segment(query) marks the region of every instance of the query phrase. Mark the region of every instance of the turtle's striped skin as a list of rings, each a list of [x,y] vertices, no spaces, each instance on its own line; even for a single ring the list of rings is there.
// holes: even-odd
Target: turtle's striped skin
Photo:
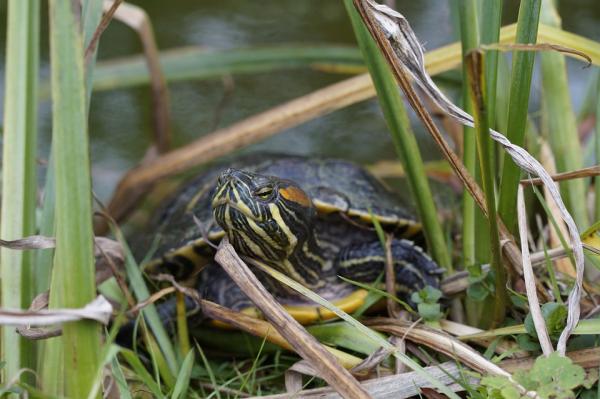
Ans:
[[[188,183],[164,208],[155,221],[157,227],[148,229],[160,235],[157,256],[148,266],[150,272],[169,272],[181,279],[188,279],[193,275],[203,296],[225,306],[240,310],[252,305],[213,260],[214,251],[205,241],[205,237],[216,243],[224,234],[243,258],[257,259],[270,265],[309,288],[334,301],[351,296],[353,303],[361,303],[353,287],[341,280],[339,276],[364,282],[373,282],[383,272],[385,253],[372,228],[372,217],[376,218],[386,230],[395,234],[392,245],[399,293],[409,293],[427,284],[436,286],[438,282],[439,268],[422,250],[407,239],[419,234],[421,226],[413,217],[382,184],[362,168],[350,162],[329,159],[323,160],[288,156],[241,161],[229,169],[215,168]],[[263,281],[279,301],[292,307],[304,304],[303,300],[287,288],[263,275]],[[324,316],[315,310],[316,318]],[[312,321],[310,316],[301,321]]]

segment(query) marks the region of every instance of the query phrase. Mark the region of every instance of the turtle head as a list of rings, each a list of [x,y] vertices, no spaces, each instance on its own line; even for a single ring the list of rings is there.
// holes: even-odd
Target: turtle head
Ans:
[[[228,169],[219,176],[212,201],[213,213],[216,222],[222,227],[231,243],[241,255],[266,261],[278,262],[287,258],[310,237],[315,211],[310,197],[294,182],[276,177],[257,174],[235,169]]]

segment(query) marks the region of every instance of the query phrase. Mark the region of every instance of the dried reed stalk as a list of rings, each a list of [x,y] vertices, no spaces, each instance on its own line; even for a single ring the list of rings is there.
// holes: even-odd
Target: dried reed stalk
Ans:
[[[273,297],[239,257],[226,238],[223,238],[220,244],[215,259],[224,269],[240,288],[263,313],[268,320],[272,323],[277,331],[291,344],[293,348],[319,372],[321,377],[326,381],[342,396],[348,398],[371,398],[369,394],[351,374],[339,364],[333,355],[329,352],[295,320],[284,309]]]

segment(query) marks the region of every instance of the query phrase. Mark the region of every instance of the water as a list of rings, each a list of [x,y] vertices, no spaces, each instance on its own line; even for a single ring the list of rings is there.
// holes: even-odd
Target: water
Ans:
[[[292,43],[317,43],[354,44],[353,34],[341,0],[294,0],[258,1],[228,0],[193,2],[185,1],[137,0],[132,2],[145,8],[153,23],[158,44],[161,49],[192,45],[220,48],[233,48]],[[93,96],[90,119],[94,188],[102,199],[107,200],[121,175],[139,161],[150,143],[151,127],[149,88],[137,88],[98,93]],[[247,151],[272,151],[348,158],[365,163],[380,159],[393,159],[395,155],[377,102],[372,100],[358,104],[291,129],[251,147]],[[234,77],[235,91],[224,109],[218,126],[222,127],[246,117],[345,78],[341,76],[303,70],[296,70]],[[182,145],[213,130],[214,111],[224,92],[222,81],[215,81],[170,83],[172,122],[175,144]],[[433,49],[453,40],[449,2],[434,0],[407,1],[397,0],[397,7],[409,20],[413,28],[427,48]],[[564,1],[560,9],[566,29],[600,41],[600,3],[596,0]],[[100,46],[99,59],[106,59],[138,53],[142,51],[137,36],[119,22],[113,22],[104,35]],[[47,156],[51,124],[50,103],[44,102],[41,108],[41,132],[40,147],[41,157]],[[575,100],[582,97],[590,70],[581,70],[578,64],[570,63],[570,76]],[[427,160],[439,157],[434,145],[417,123],[415,129]],[[514,21],[519,2],[509,1],[505,7],[506,23]],[[47,39],[43,37],[43,76],[48,76]],[[5,22],[0,28],[0,49],[5,47]],[[6,21],[6,2],[0,2],[0,21]],[[4,76],[4,52],[0,56],[0,76]]]

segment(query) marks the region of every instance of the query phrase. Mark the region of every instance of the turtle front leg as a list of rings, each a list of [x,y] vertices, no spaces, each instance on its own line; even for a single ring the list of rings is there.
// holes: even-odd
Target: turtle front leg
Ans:
[[[440,276],[443,270],[418,246],[407,240],[394,238],[391,244],[391,249],[396,277],[397,293],[407,295],[427,285],[438,287]],[[341,249],[335,262],[337,274],[348,279],[365,283],[374,282],[385,270],[386,255],[385,249],[379,241],[353,245]]]

